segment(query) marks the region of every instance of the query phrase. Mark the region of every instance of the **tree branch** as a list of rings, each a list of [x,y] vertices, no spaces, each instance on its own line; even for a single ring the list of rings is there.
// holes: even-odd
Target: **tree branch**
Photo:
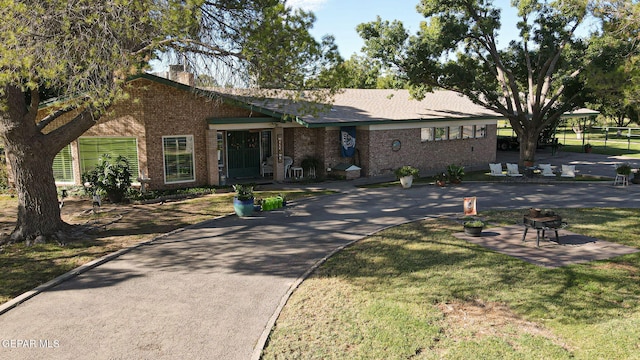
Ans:
[[[98,122],[101,115],[95,108],[88,106],[81,111],[78,115],[65,124],[57,128],[46,135],[49,146],[55,149],[55,153],[59,152],[63,148],[72,141],[76,139]]]
[[[44,117],[41,121],[39,121],[37,125],[36,125],[39,131],[42,131],[43,129],[62,115],[77,108],[78,107],[66,107],[57,110]]]
[[[553,106],[560,96],[562,96],[565,88],[565,85],[561,85],[556,91],[551,99],[545,103],[544,107],[542,108],[541,113],[543,114],[549,111]],[[574,78],[576,77],[581,73],[582,69],[578,69],[569,75],[570,78]],[[571,98],[572,100],[576,97],[575,93]]]
[[[547,94],[550,88],[553,75],[556,65],[560,59],[561,55],[568,42],[568,40],[574,33],[576,29],[580,22],[576,22],[572,28],[569,32],[568,36],[556,47],[556,52],[553,56],[548,59],[540,70],[540,72],[538,80],[538,84],[543,84],[538,86],[536,96],[540,104],[544,104],[546,102]]]

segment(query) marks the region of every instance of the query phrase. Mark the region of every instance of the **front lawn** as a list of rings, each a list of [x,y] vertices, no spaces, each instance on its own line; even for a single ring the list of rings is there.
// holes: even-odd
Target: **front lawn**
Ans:
[[[264,358],[417,359],[637,359],[640,349],[640,254],[554,269],[542,268],[455,238],[452,233],[462,231],[459,223],[447,218],[413,223],[393,228],[364,239],[332,257],[297,289],[280,315],[264,353]],[[570,231],[640,248],[640,209],[565,209],[557,211],[571,221]],[[492,211],[481,214],[490,222],[513,225],[523,212]]]

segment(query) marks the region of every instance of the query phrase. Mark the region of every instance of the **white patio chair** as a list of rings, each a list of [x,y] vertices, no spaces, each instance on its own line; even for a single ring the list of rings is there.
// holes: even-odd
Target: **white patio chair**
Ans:
[[[555,177],[556,175],[553,171],[551,165],[552,164],[539,164],[538,167],[542,171],[542,175],[546,177]]]
[[[293,162],[292,158],[289,156],[284,156],[284,169],[285,177],[291,177],[290,170],[291,165],[292,167]]]
[[[500,163],[491,163],[489,164],[490,170],[490,176],[501,177],[507,176],[502,172],[502,164]]]
[[[518,164],[507,163],[507,176],[514,177],[521,177],[524,175],[520,173],[518,168]]]
[[[262,177],[265,177],[265,174],[273,174],[274,170],[273,169],[273,157],[271,156],[261,163],[261,169]]]
[[[561,177],[567,177],[574,178],[575,176],[575,165],[562,165],[562,170]]]

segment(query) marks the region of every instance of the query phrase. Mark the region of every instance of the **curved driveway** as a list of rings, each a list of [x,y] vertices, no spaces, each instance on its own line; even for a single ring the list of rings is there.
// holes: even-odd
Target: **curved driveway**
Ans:
[[[578,183],[569,184],[467,183],[455,187],[415,186],[407,191],[399,188],[361,189],[342,183],[343,193],[302,201],[283,210],[263,213],[251,218],[227,217],[206,222],[136,248],[38,295],[0,316],[0,359],[248,359],[257,357],[282,302],[306,273],[317,263],[336,249],[386,227],[427,217],[462,213],[462,197],[476,196],[478,212],[491,208],[566,207],[639,207],[637,184],[624,188],[605,183]]]

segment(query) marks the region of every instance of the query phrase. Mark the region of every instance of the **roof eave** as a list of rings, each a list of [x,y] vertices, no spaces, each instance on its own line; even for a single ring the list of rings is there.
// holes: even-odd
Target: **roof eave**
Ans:
[[[396,124],[400,123],[404,124],[409,123],[429,123],[447,121],[467,121],[490,120],[499,120],[505,118],[501,116],[471,116],[473,117],[457,118],[446,117],[423,119],[425,118],[413,119],[394,119],[363,121],[326,122],[312,122],[301,119],[298,122],[309,128],[328,127],[353,126],[365,126],[389,124]]]

